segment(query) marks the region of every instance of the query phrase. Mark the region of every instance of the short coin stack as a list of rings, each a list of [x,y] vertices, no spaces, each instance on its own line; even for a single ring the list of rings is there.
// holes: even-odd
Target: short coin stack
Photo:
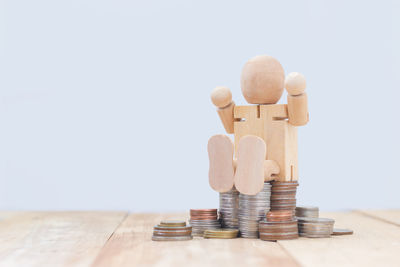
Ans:
[[[272,187],[271,192],[272,190],[271,201],[271,209],[272,211],[283,210],[292,210],[294,211],[296,207],[296,194],[298,183],[297,181],[286,181],[282,182],[278,181],[274,181],[273,183],[272,181]]]
[[[295,212],[296,217],[301,217],[314,218],[318,218],[319,216],[319,209],[318,207],[308,206],[297,206]]]
[[[238,229],[239,225],[238,217],[239,209],[239,193],[234,186],[231,190],[225,193],[220,193],[219,198],[219,202],[220,206],[219,211],[219,215],[221,222],[222,228]]]
[[[239,194],[239,227],[240,235],[245,238],[259,238],[259,221],[264,220],[265,218],[265,213],[269,211],[270,207],[271,188],[271,184],[265,181],[264,186],[262,191],[255,195],[249,195]]]
[[[211,229],[217,229],[221,228],[221,225],[219,219],[218,221],[217,209],[191,209],[190,212],[190,223],[193,229],[193,236],[203,236],[203,232],[206,230]]]
[[[236,229],[217,229],[215,230],[205,230],[204,233],[204,238],[215,239],[230,239],[235,238],[238,236],[238,232],[240,232]]]
[[[297,221],[294,217],[294,214],[292,210],[282,210],[278,211],[272,211],[268,212],[266,216],[266,220],[260,221],[259,225],[259,229],[260,239],[268,241],[283,240],[294,239],[298,238],[298,226]]]
[[[313,218],[301,217],[297,217],[299,230],[299,235],[303,237],[320,238],[325,238],[330,237],[333,232],[334,221],[333,219],[323,218]]]
[[[176,241],[191,240],[192,238],[192,227],[190,226],[186,226],[186,222],[184,221],[161,221],[158,225],[154,226],[154,229],[152,239],[154,241]]]

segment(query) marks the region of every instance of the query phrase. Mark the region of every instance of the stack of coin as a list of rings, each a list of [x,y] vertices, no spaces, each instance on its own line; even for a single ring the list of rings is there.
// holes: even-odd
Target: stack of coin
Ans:
[[[188,240],[192,239],[192,227],[190,226],[186,226],[186,222],[184,221],[161,221],[158,225],[154,226],[154,229],[152,239],[154,241],[179,241]]]
[[[240,232],[236,229],[220,229],[218,230],[205,230],[204,233],[204,238],[221,239],[230,239],[235,238],[238,236],[238,232]]]
[[[330,237],[333,232],[334,221],[333,219],[323,218],[315,218],[297,217],[299,230],[299,236],[319,238]]]
[[[218,221],[217,209],[191,209],[190,212],[190,223],[193,229],[193,235],[196,236],[203,236],[203,234],[204,230],[211,229],[217,229],[221,228],[221,225],[219,219]]]
[[[271,199],[271,210],[275,211],[278,210],[292,210],[294,211],[296,207],[296,194],[298,183],[297,181],[287,181],[283,182],[275,181],[273,182],[272,183],[272,187],[271,192],[272,190]]]
[[[282,210],[280,211],[271,211],[267,212],[266,216],[266,220],[269,222],[275,222],[292,221],[294,218],[294,214],[292,210]]]
[[[220,193],[219,198],[219,202],[220,206],[219,211],[219,215],[221,222],[222,227],[225,228],[238,229],[239,225],[238,217],[239,207],[239,193],[234,186],[231,190],[225,193]]]
[[[268,182],[264,182],[264,187],[262,191],[255,195],[249,195],[239,194],[239,228],[241,236],[247,238],[258,238],[258,232],[259,222],[265,218],[265,213],[269,211],[270,207],[271,188],[271,184]]]
[[[283,240],[294,239],[298,238],[298,227],[297,220],[292,218],[291,220],[287,221],[260,221],[259,226],[259,231],[260,239],[268,241]]]
[[[319,216],[319,209],[318,207],[308,206],[298,206],[295,211],[296,217],[301,217],[314,218],[318,218]]]

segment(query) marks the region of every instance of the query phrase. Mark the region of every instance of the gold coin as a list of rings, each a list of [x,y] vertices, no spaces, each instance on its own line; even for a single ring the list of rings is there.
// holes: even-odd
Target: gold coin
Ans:
[[[168,227],[181,227],[186,226],[186,222],[185,221],[177,220],[165,220],[161,221],[159,225],[161,226]]]
[[[222,238],[220,239],[236,238],[237,236],[239,231],[236,229],[210,229],[204,231],[204,238]]]

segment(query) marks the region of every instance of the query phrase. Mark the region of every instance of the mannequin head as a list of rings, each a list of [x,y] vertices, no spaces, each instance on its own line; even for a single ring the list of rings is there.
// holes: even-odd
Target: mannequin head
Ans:
[[[283,93],[285,77],[284,71],[280,63],[273,57],[265,55],[260,55],[252,58],[244,65],[241,76],[241,87],[243,95],[247,102],[251,104],[274,104],[278,102]]]

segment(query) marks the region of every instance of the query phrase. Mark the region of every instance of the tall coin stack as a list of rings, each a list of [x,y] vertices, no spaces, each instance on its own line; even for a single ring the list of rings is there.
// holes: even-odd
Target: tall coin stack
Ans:
[[[272,184],[271,205],[271,209],[272,211],[283,210],[292,210],[294,213],[296,206],[296,194],[298,183],[297,181],[283,181],[285,182],[273,181]]]
[[[220,193],[219,198],[219,202],[220,206],[219,211],[219,215],[221,222],[222,228],[238,229],[239,225],[238,217],[239,209],[239,193],[234,186],[231,190],[225,193]]]
[[[259,225],[260,239],[269,241],[282,240],[294,239],[298,238],[298,228],[297,221],[294,217],[293,211],[289,210],[282,210],[280,211],[272,211],[268,212],[266,216],[266,220],[260,221]]]
[[[259,238],[259,222],[265,218],[265,213],[269,211],[270,207],[271,188],[271,184],[265,181],[264,186],[262,191],[255,195],[249,195],[239,194],[239,227],[240,235],[245,238]]]
[[[203,236],[204,231],[210,229],[217,229],[221,228],[221,225],[219,219],[218,221],[217,209],[191,209],[190,212],[190,223],[192,227],[192,232],[193,236]]]

